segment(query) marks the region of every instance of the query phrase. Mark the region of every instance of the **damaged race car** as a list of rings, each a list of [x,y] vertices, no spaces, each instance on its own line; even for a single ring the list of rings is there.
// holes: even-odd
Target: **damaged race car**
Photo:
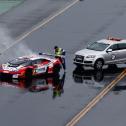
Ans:
[[[38,54],[40,55],[35,55],[25,56],[19,57],[8,62],[4,64],[1,64],[0,67],[0,77],[8,78],[23,79],[29,79],[35,76],[42,75],[46,75],[53,74],[55,75],[59,73],[61,68],[62,68],[62,64],[58,58],[55,58],[55,56],[47,54],[40,54],[42,55]]]

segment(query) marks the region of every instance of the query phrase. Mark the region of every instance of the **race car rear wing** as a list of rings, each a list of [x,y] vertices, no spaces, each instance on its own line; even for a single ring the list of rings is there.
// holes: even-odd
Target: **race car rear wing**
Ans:
[[[56,57],[55,56],[54,54],[44,53],[40,52],[39,55],[43,55],[50,56]],[[63,57],[65,56],[60,56]]]
[[[50,56],[55,56],[55,55],[47,53],[44,53],[40,52],[39,55],[43,55]]]

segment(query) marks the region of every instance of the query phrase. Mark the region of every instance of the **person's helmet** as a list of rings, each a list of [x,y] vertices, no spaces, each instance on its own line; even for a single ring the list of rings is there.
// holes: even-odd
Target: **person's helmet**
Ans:
[[[58,47],[59,46],[54,46],[54,49],[57,49]]]

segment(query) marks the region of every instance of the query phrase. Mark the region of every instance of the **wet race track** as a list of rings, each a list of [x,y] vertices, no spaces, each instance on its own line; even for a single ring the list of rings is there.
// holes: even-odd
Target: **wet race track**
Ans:
[[[67,125],[76,114],[77,114],[96,96],[119,75],[125,69],[126,65],[117,65],[117,67],[111,67],[105,66],[104,71],[95,71],[91,68],[77,68],[73,63],[74,53],[78,50],[82,49],[90,42],[98,40],[102,38],[106,38],[108,35],[117,37],[126,38],[125,35],[126,4],[125,0],[105,0],[107,1],[99,0],[86,0],[82,1],[78,1],[70,8],[54,18],[49,22],[45,23],[45,25],[37,25],[37,30],[34,26],[30,32],[26,32],[27,30],[25,28],[29,29],[36,21],[38,24],[38,20],[31,22],[29,26],[18,30],[19,27],[15,28],[10,28],[11,33],[13,37],[7,37],[12,42],[6,46],[6,50],[1,50],[4,52],[1,56],[1,63],[13,58],[21,55],[35,53],[44,52],[53,53],[53,49],[54,45],[58,45],[66,50],[66,68],[67,66],[66,74],[63,69],[58,76],[54,76],[44,77],[35,78],[29,81],[21,80],[22,81],[12,80],[0,80],[0,123],[2,126],[6,126],[10,125],[15,126],[63,126]],[[79,120],[75,125],[80,126],[125,126],[126,121],[125,119],[126,113],[125,108],[126,104],[125,99],[126,92],[125,75],[118,83],[118,85],[116,86],[103,97],[101,101],[90,109],[88,113]],[[70,5],[72,1],[65,3],[65,0],[59,0],[62,2],[57,4],[58,5],[64,4],[64,6],[57,6],[63,8]],[[19,37],[19,41],[13,43],[14,37],[24,32],[26,33]],[[45,5],[53,6],[54,4],[52,1]],[[20,23],[20,27],[24,27],[24,23]],[[7,27],[8,29],[11,23],[9,22]],[[60,9],[58,11],[54,11],[55,13],[59,13]],[[3,16],[1,20],[6,20]],[[28,21],[29,17],[24,17],[28,19],[24,19]],[[55,4],[56,6],[57,0],[55,0]],[[36,18],[40,16],[41,15],[37,15]],[[9,14],[13,16],[13,13]]]

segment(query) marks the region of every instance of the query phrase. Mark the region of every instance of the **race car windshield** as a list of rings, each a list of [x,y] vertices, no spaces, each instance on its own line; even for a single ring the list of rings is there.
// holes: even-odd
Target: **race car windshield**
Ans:
[[[22,65],[24,66],[30,63],[30,60],[28,59],[15,59],[13,60],[9,62],[8,62],[10,66],[11,66],[14,67],[12,66],[16,67]]]
[[[91,44],[86,48],[88,49],[98,51],[103,51],[110,45],[108,44],[103,43],[95,42]]]

